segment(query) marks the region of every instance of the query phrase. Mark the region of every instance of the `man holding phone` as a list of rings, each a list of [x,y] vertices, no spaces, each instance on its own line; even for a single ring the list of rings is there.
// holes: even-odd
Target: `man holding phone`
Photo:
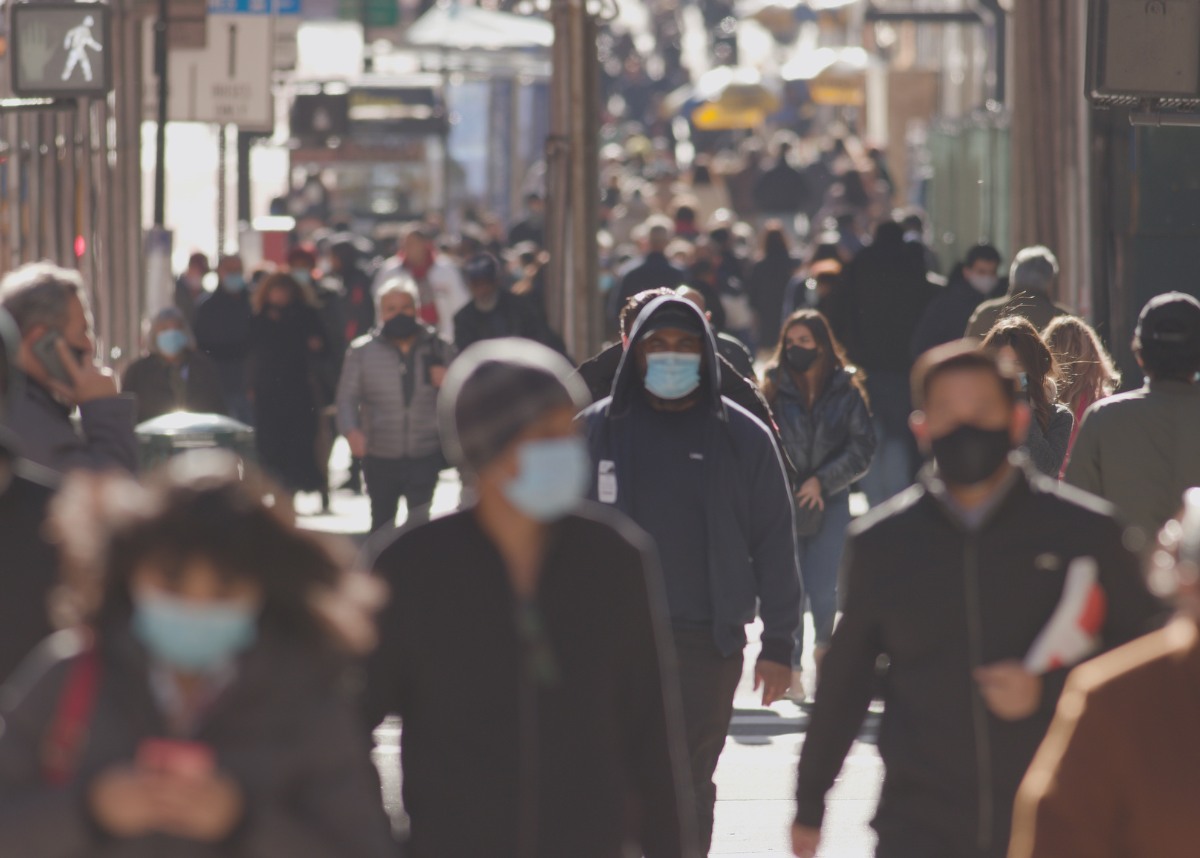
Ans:
[[[22,455],[35,463],[62,473],[78,469],[104,470],[115,468],[137,470],[137,446],[134,431],[136,404],[131,397],[121,397],[113,372],[94,363],[93,323],[82,278],[78,272],[43,262],[22,266],[0,280],[0,305],[15,319],[20,335],[17,363],[25,382],[5,420],[8,428],[20,439]],[[78,431],[70,418],[76,407],[80,416]]]

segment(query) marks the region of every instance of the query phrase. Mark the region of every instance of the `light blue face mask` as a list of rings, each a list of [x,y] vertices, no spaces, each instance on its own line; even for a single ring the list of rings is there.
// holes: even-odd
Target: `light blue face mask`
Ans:
[[[645,386],[648,392],[659,399],[672,401],[685,398],[693,393],[699,388],[701,381],[701,355],[695,354],[665,352],[647,355],[647,367],[645,377]]]
[[[1024,372],[1020,372],[1018,376],[1021,391],[1028,391],[1028,375]]]
[[[156,337],[156,344],[159,351],[169,357],[174,357],[182,353],[189,343],[189,337],[185,331],[177,329],[168,329],[159,332]]]
[[[560,519],[576,507],[587,491],[591,468],[591,460],[585,442],[580,437],[525,442],[518,451],[520,473],[503,487],[505,496],[520,512],[537,521],[547,523]]]
[[[313,279],[311,273],[307,271],[301,271],[300,270],[291,272],[291,277],[303,286],[311,286],[313,283]]]
[[[247,287],[247,283],[244,275],[238,273],[228,275],[222,282],[225,288],[229,291],[235,293],[243,292]]]
[[[207,673],[224,665],[254,644],[257,638],[257,609],[251,606],[226,602],[202,603],[160,593],[144,594],[134,596],[133,632],[155,660],[169,667],[188,673]]]

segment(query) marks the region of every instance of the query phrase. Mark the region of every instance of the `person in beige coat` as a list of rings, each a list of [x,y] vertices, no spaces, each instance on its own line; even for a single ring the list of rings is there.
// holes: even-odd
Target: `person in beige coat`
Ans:
[[[1200,791],[1200,616],[1200,489],[1189,490],[1184,515],[1165,526],[1151,564],[1150,583],[1175,588],[1181,614],[1174,623],[1082,666],[1072,673],[1052,727],[1018,793],[1009,858],[1192,858],[1200,847],[1200,814],[1195,813]]]

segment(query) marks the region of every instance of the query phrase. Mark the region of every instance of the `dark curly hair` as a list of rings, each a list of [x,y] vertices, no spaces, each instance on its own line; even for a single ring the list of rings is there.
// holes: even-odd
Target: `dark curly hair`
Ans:
[[[151,563],[169,580],[178,580],[195,560],[205,561],[226,581],[253,581],[264,594],[260,627],[284,639],[353,651],[369,647],[375,638],[370,613],[379,601],[376,585],[353,573],[336,545],[297,528],[287,496],[231,455],[213,451],[198,451],[178,457],[140,483],[125,475],[80,473],[69,477],[51,509],[50,530],[63,555],[63,582],[55,602],[59,625],[82,625],[99,633],[129,622],[132,613],[131,580],[137,570]]]

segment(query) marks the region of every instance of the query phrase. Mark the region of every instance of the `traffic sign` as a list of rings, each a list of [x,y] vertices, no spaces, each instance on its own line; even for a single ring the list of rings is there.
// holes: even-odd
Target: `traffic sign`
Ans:
[[[208,0],[208,10],[210,14],[274,15],[289,16],[299,16],[302,11],[302,0]]]
[[[21,3],[12,6],[11,71],[13,93],[21,97],[100,97],[112,90],[111,29],[109,6],[96,3],[40,2],[35,4]]]

